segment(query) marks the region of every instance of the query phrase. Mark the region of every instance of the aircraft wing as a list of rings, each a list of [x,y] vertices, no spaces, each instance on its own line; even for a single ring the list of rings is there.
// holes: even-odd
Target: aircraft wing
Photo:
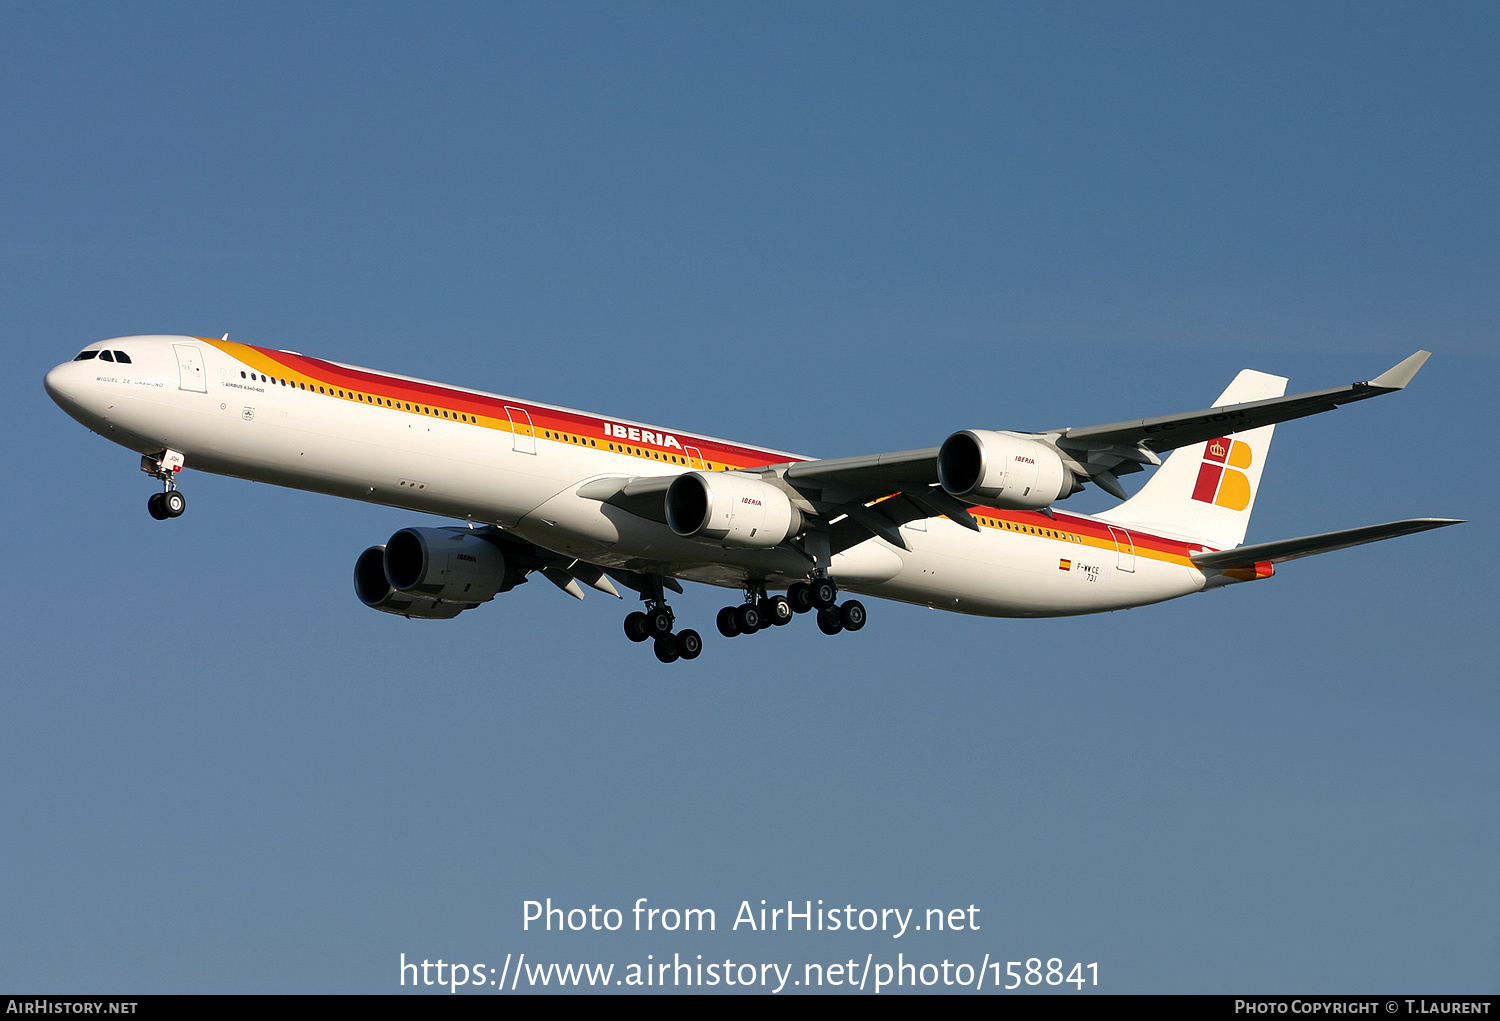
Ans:
[[[1009,434],[1050,447],[1076,481],[1073,492],[1090,480],[1120,500],[1128,498],[1117,477],[1162,463],[1158,454],[1206,440],[1327,411],[1345,404],[1404,389],[1431,354],[1420,350],[1374,379],[1345,386],[1183,413],[1096,426]],[[952,496],[938,481],[939,446],[902,451],[784,463],[738,470],[785,490],[801,510],[816,514],[832,524],[834,553],[877,535],[905,549],[898,527],[911,520],[943,516],[978,532],[979,526],[968,510],[985,500]],[[602,478],[583,484],[577,495],[613,505],[642,517],[664,523],[663,499],[675,476]],[[1405,533],[1399,530],[1348,539],[1347,546]],[[1453,522],[1441,519],[1425,519],[1439,522],[1404,529],[1410,532]],[[1296,557],[1342,547],[1322,545]],[[1307,538],[1315,543],[1346,533]]]
[[[1013,434],[1051,446],[1080,481],[1092,481],[1120,500],[1128,498],[1116,476],[1139,471],[1146,465],[1160,465],[1160,453],[1223,436],[1328,411],[1342,405],[1403,389],[1431,355],[1422,349],[1373,379],[1334,388],[1188,412],[1102,425]],[[759,470],[773,472],[816,501],[818,490],[827,490],[824,502],[867,502],[898,492],[966,524],[966,504],[938,487],[937,463],[939,447],[898,452],[798,462]]]
[[[1062,429],[1056,432],[1058,446],[1086,449],[1114,445],[1139,446],[1158,453],[1237,432],[1291,420],[1330,410],[1342,405],[1403,389],[1430,356],[1430,351],[1420,350],[1374,379],[1345,386],[1216,408],[1090,427]]]
[[[1190,558],[1196,566],[1223,570],[1250,567],[1258,563],[1278,563],[1313,555],[1459,523],[1463,523],[1462,519],[1432,518],[1418,518],[1342,530],[1314,535],[1243,546],[1227,550],[1193,554]]]

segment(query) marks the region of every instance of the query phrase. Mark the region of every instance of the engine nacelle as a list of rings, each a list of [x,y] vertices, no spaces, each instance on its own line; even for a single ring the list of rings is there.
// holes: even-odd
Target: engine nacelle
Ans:
[[[983,430],[965,430],[952,435],[942,444],[937,459],[937,474],[942,487],[953,496],[975,501],[982,500],[1000,508],[1019,509],[1042,509],[1082,488],[1055,450],[1043,443],[1008,433]]]
[[[673,481],[665,496],[665,512],[668,524],[677,535],[740,548],[772,548],[803,529],[803,517],[786,492],[760,480],[730,473],[688,472]]]
[[[418,619],[451,619],[467,608],[468,604],[442,602],[431,598],[415,596],[397,591],[391,587],[385,576],[384,557],[386,546],[373,546],[364,551],[357,560],[354,571],[354,583],[357,595],[364,604],[376,610]]]
[[[405,528],[394,534],[385,546],[368,548],[357,560],[354,577],[356,592],[362,602],[378,610],[426,619],[449,619],[465,609],[472,608],[513,587],[518,581],[510,572],[501,550],[471,530],[459,528]]]

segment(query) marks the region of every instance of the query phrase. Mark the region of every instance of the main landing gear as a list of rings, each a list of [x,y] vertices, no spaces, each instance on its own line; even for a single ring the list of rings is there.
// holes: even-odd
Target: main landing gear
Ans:
[[[745,585],[746,598],[743,604],[721,608],[716,621],[719,633],[730,638],[789,623],[796,614],[815,611],[818,628],[828,635],[863,629],[867,619],[864,605],[854,598],[839,604],[837,585],[827,576],[816,576],[808,581],[793,583],[786,595],[767,596],[764,581],[752,581]],[[652,642],[656,657],[664,663],[696,659],[702,651],[702,637],[691,628],[674,633],[675,615],[665,600],[661,578],[651,578],[640,589],[647,608],[628,614],[624,621],[624,633],[634,643]]]
[[[165,491],[152,495],[148,500],[148,511],[153,519],[160,520],[179,517],[185,512],[186,504],[185,496],[176,488],[175,475],[183,468],[184,456],[180,453],[169,449],[156,456],[146,455],[142,457],[141,466],[142,471],[161,481]]]
[[[818,627],[826,634],[832,635],[844,630],[859,631],[867,620],[865,608],[858,600],[848,600],[842,604],[837,603],[837,585],[828,577],[816,577],[807,582],[797,582],[790,587],[786,596],[766,597],[763,582],[753,582],[746,585],[746,603],[736,607],[726,607],[720,610],[716,622],[720,633],[726,637],[751,634],[770,626],[788,624],[794,614],[816,610]]]
[[[675,617],[670,607],[666,604],[660,580],[642,595],[647,605],[646,611],[633,611],[625,618],[624,629],[628,639],[637,643],[652,640],[654,653],[661,662],[670,663],[680,658],[687,660],[697,659],[702,650],[702,638],[696,631],[689,629],[673,634]]]
[[[745,584],[746,600],[741,605],[724,607],[718,613],[716,621],[719,632],[726,637],[751,634],[772,626],[783,626],[791,621],[795,612],[792,602],[784,596],[767,597],[763,581],[754,581]]]

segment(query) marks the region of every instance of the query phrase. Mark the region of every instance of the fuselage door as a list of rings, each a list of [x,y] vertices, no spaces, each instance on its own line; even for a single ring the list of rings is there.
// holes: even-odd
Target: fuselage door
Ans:
[[[172,344],[179,369],[180,390],[205,393],[207,389],[202,357],[200,349],[196,345],[180,344]]]
[[[1136,556],[1132,538],[1129,532],[1122,528],[1108,526],[1117,547],[1117,569],[1126,573],[1134,573],[1136,566]]]
[[[695,446],[690,445],[686,445],[682,448],[688,457],[690,467],[696,470],[704,470],[706,466],[700,449]]]
[[[513,449],[517,452],[536,455],[534,428],[528,412],[521,408],[506,406],[505,410],[511,422],[513,434]]]

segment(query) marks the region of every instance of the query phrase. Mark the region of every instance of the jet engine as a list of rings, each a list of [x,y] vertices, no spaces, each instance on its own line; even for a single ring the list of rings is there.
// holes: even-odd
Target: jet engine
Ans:
[[[449,619],[513,587],[520,579],[509,569],[501,549],[471,530],[460,528],[404,528],[393,535],[385,546],[374,546],[364,551],[355,563],[354,582],[358,598],[372,608],[413,618]]]
[[[668,525],[680,536],[709,541],[725,546],[743,548],[772,548],[803,529],[803,517],[785,491],[754,478],[728,473],[688,472],[674,480],[665,495],[665,512]]]
[[[951,495],[974,501],[983,500],[999,508],[1016,509],[1040,509],[1081,490],[1081,486],[1055,450],[1046,444],[1010,433],[981,430],[966,430],[951,435],[941,446],[937,460],[937,474],[942,487]]]

